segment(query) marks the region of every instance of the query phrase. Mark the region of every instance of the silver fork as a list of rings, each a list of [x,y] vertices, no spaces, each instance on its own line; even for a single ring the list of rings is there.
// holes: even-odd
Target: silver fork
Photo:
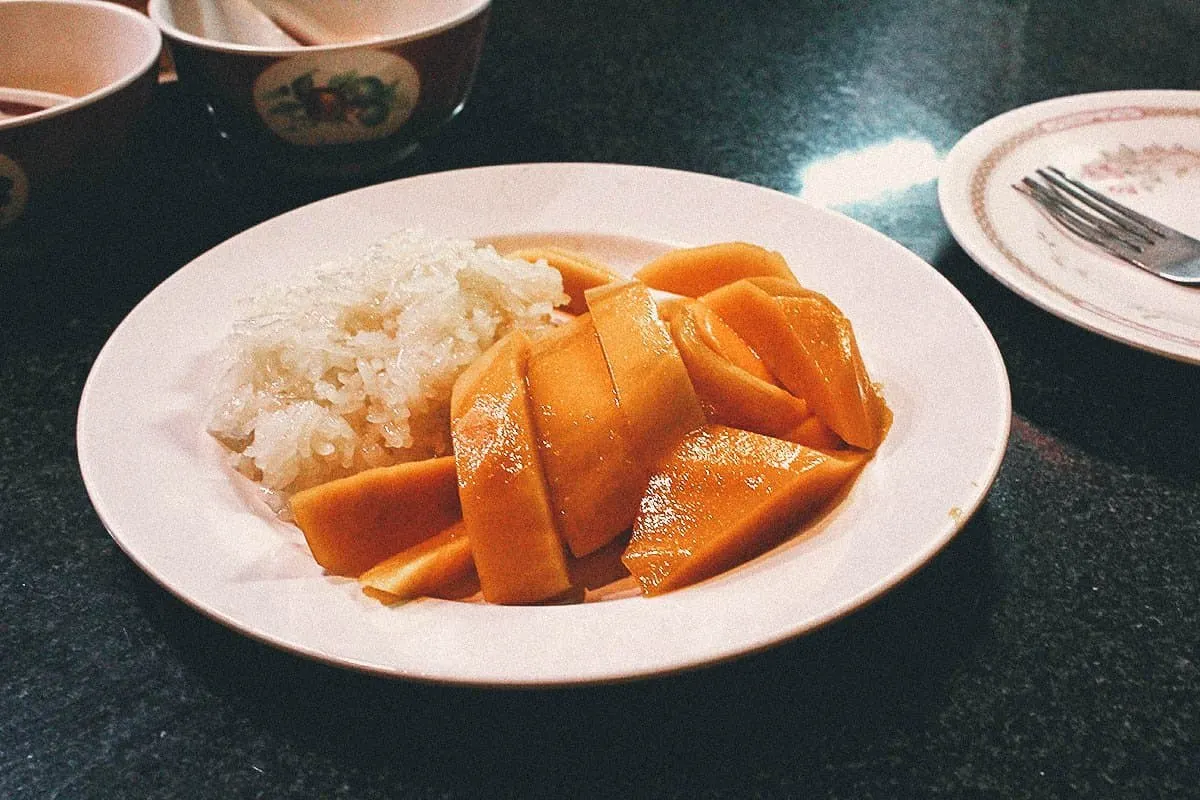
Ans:
[[[1200,287],[1200,241],[1135,211],[1090,188],[1053,167],[1035,170],[1041,182],[1027,176],[1013,187],[1034,200],[1055,220],[1068,230],[1112,255],[1145,270],[1179,284]]]

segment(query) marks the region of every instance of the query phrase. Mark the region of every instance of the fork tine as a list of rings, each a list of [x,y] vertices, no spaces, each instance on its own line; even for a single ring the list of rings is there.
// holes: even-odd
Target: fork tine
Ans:
[[[1113,236],[1104,230],[1074,214],[1051,195],[1040,196],[1033,191],[1027,191],[1017,184],[1013,187],[1031,197],[1057,222],[1074,234],[1100,248],[1111,255],[1133,263],[1138,250],[1135,246]],[[1043,188],[1035,184],[1031,185],[1044,192]]]
[[[1110,255],[1177,284],[1200,288],[1200,240],[1166,226],[1094,191],[1081,182],[1070,178],[1054,167],[1035,170],[1035,176],[1025,176],[1013,188],[1030,198],[1048,217],[1067,231]]]
[[[1046,182],[1048,188],[1060,197],[1065,204],[1080,209],[1085,207],[1100,215],[1112,225],[1132,236],[1136,237],[1142,243],[1147,244],[1153,241],[1156,232],[1139,225],[1133,220],[1124,217],[1117,212],[1093,200],[1087,195],[1074,188],[1065,178],[1057,176],[1046,169],[1037,169],[1036,174]]]
[[[1088,208],[1079,201],[1053,184],[1043,185],[1026,176],[1022,181],[1028,190],[1015,186],[1043,206],[1057,220],[1064,224],[1068,224],[1071,230],[1097,244],[1102,244],[1097,237],[1122,246],[1135,253],[1140,253],[1150,241],[1148,237],[1130,232],[1127,227],[1118,225]],[[1082,230],[1087,230],[1091,234],[1085,236]]]
[[[1045,172],[1045,176],[1049,179],[1057,178],[1059,186],[1063,182],[1092,201],[1089,205],[1097,204],[1136,222],[1156,235],[1161,237],[1169,234],[1158,222],[1092,189],[1082,182],[1068,176],[1060,170],[1052,166],[1045,171],[1038,170],[1039,174]]]

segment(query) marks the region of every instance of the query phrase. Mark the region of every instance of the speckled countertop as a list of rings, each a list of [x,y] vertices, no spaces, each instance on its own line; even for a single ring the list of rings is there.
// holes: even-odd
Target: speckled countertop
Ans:
[[[1043,313],[990,278],[956,244],[939,213],[934,181],[841,209],[912,249],[951,281],[979,311],[997,340],[1011,375],[1014,415],[1008,453],[986,504],[951,544],[902,587],[836,624],[767,652],[684,675],[601,688],[510,692],[417,685],[342,671],[262,646],[197,614],[148,579],[113,543],[88,502],[76,461],[73,426],[82,384],[106,337],[140,298],[193,257],[254,223],[347,186],[293,186],[231,169],[206,135],[203,119],[175,84],[161,85],[122,175],[55,203],[0,238],[0,792],[4,798],[459,797],[1200,797],[1200,370],[1124,347]],[[1122,88],[1200,88],[1200,12],[1182,0],[1055,2],[1028,0],[694,2],[497,0],[475,92],[461,117],[412,159],[380,179],[465,166],[531,161],[598,161],[656,165],[721,175],[799,194],[804,167],[819,159],[901,137],[928,143],[942,156],[968,130],[1005,110],[1054,96]]]

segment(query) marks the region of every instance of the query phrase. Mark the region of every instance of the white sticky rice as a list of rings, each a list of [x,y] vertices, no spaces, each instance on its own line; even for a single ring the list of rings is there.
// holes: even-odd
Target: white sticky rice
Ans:
[[[417,231],[403,231],[350,259],[322,266],[314,281],[250,300],[228,343],[226,372],[208,413],[207,430],[231,451],[235,468],[267,489],[268,498],[278,509],[293,492],[367,468],[450,454],[449,405],[452,386],[459,373],[493,343],[513,328],[533,329],[548,324],[552,308],[566,301],[559,272],[545,265],[503,258],[492,247],[477,247],[472,241],[433,239]]]

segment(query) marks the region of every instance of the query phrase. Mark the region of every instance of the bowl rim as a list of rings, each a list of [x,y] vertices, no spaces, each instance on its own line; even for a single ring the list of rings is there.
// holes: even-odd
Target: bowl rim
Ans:
[[[41,110],[0,121],[0,133],[66,114],[121,91],[142,77],[149,70],[157,66],[162,52],[162,34],[158,27],[146,16],[129,7],[101,0],[0,0],[0,6],[74,6],[91,8],[133,22],[142,33],[152,34],[153,46],[149,48],[145,57],[138,62],[135,68],[127,71],[120,77],[90,92],[67,101]]]
[[[477,17],[488,9],[493,0],[474,0],[461,12],[440,22],[410,31],[324,45],[302,45],[274,47],[242,44],[203,37],[184,31],[165,19],[163,12],[170,4],[170,0],[148,0],[147,13],[168,40],[182,42],[205,50],[231,54],[272,57],[287,57],[302,53],[326,53],[368,47],[390,46],[418,40],[456,27]]]

